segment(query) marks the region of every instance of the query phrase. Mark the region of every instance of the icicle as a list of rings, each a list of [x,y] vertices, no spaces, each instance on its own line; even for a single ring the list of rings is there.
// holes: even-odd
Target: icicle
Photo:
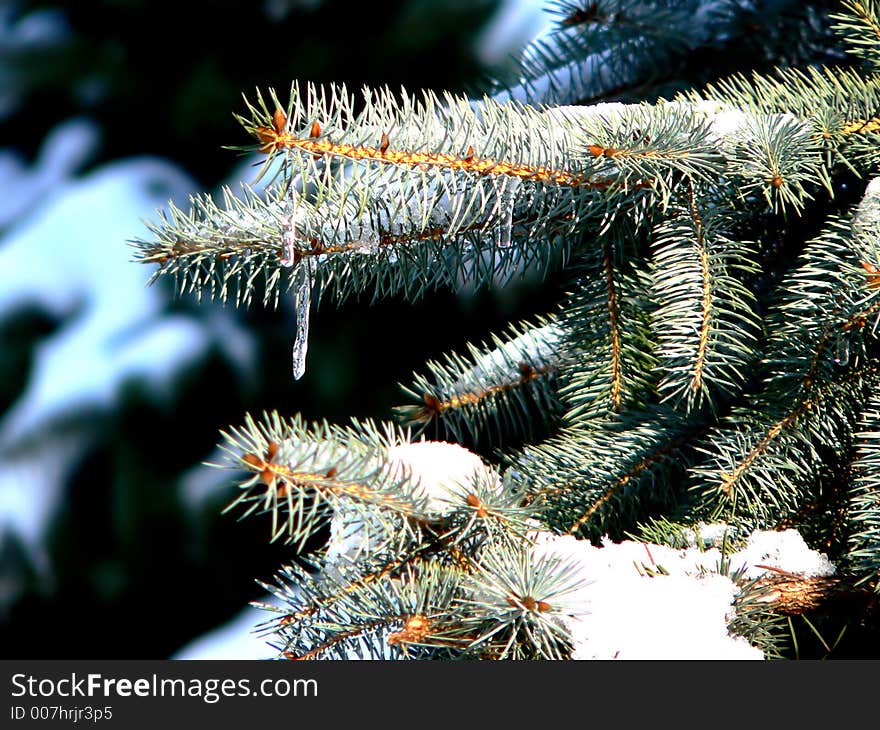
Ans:
[[[516,178],[508,178],[502,181],[502,186],[498,191],[497,214],[498,218],[497,239],[496,243],[501,249],[511,246],[512,230],[512,222],[517,192],[520,186],[520,180]]]
[[[300,379],[305,371],[305,363],[308,345],[310,306],[312,283],[308,265],[303,264],[296,271],[293,285],[294,291],[294,302],[296,318],[296,336],[292,351],[293,369],[293,375],[296,380]]]
[[[299,194],[296,188],[296,180],[290,182],[288,203],[284,214],[281,218],[281,222],[283,226],[282,239],[282,252],[280,258],[280,264],[285,267],[290,267],[294,265],[296,257],[295,240],[296,242],[296,225],[297,205]]]
[[[843,334],[838,334],[835,343],[834,362],[838,365],[844,366],[848,364],[850,358],[849,343],[848,337]]]
[[[296,335],[292,351],[292,369],[294,378],[298,380],[304,375],[308,341],[311,293],[314,261],[310,259],[298,261],[296,256],[297,220],[297,206],[299,195],[296,185],[297,180],[290,180],[288,202],[281,220],[283,226],[282,239],[282,249],[279,261],[283,267],[294,267],[292,287],[294,291],[294,304],[296,320]]]

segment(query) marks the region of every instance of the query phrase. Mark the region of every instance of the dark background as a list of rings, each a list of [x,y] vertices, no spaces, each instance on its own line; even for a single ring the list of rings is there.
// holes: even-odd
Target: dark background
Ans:
[[[508,321],[549,309],[554,295],[523,286],[468,296],[443,291],[416,305],[390,300],[371,307],[355,301],[336,311],[329,304],[313,315],[307,373],[298,383],[289,374],[295,321],[288,302],[274,312],[259,307],[234,313],[259,341],[258,378],[244,379],[218,352],[177,377],[170,397],[158,403],[135,377],[126,383],[113,407],[69,414],[57,428],[85,428],[95,437],[64,484],[61,502],[43,535],[49,565],[38,565],[13,531],[0,529],[0,645],[5,658],[162,658],[229,618],[262,593],[254,579],[268,580],[289,554],[283,545],[268,545],[268,523],[220,514],[233,488],[220,488],[195,511],[181,500],[180,476],[211,455],[220,431],[266,409],[343,423],[351,416],[385,419],[402,399],[398,386],[428,359],[500,328]],[[1,4],[8,24],[43,9],[59,14],[66,31],[60,39],[2,51],[0,67],[17,100],[2,120],[2,148],[14,148],[27,162],[36,159],[48,131],[71,116],[90,119],[100,131],[100,147],[82,175],[112,160],[152,154],[177,163],[198,182],[197,192],[216,190],[241,160],[223,146],[250,143],[231,115],[244,110],[241,93],[274,86],[283,94],[292,79],[343,81],[356,90],[363,83],[441,90],[479,87],[484,71],[474,53],[475,38],[499,7],[495,0],[364,2],[229,1],[202,3],[161,0],[106,0],[61,3],[32,1]],[[0,413],[12,406],[28,382],[38,344],[64,324],[37,305],[0,320]],[[169,289],[167,311],[206,312],[192,297],[174,299]]]

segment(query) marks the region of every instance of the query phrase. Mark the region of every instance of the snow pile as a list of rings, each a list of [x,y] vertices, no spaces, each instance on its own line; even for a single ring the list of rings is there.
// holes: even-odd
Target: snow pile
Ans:
[[[706,550],[695,547],[680,549],[631,541],[616,543],[606,540],[600,548],[586,541],[540,533],[534,550],[535,556],[553,555],[581,565],[581,578],[589,584],[584,593],[586,614],[569,618],[566,623],[572,635],[575,659],[763,659],[763,653],[742,638],[729,635],[727,627],[734,614],[732,605],[738,590],[732,580],[718,573],[722,555],[717,546]],[[790,529],[781,532],[755,531],[743,549],[729,556],[731,571],[744,570],[746,578],[756,578],[775,568],[807,577],[834,573],[834,567],[823,554],[810,550],[798,532]],[[723,526],[714,526],[716,534],[723,533]]]
[[[606,539],[600,548],[574,537],[538,532],[533,552],[535,558],[554,557],[580,565],[584,587],[566,603],[578,606],[566,622],[574,640],[574,659],[763,659],[763,653],[741,637],[730,635],[727,628],[734,615],[733,603],[739,589],[728,576],[719,574],[723,556],[720,548],[726,536],[732,539],[734,530],[725,524],[699,524],[685,536],[691,547],[681,549],[632,541],[614,543]],[[429,500],[430,508],[439,514],[446,514],[481,474],[486,475],[500,487],[500,477],[476,455],[459,446],[440,442],[422,442],[397,446],[388,453],[393,463],[410,471]],[[741,550],[727,555],[730,573],[742,571],[748,580],[775,569],[807,576],[830,575],[835,569],[825,556],[810,549],[796,530],[755,531]],[[360,516],[334,515],[329,556],[334,561],[342,554],[353,560],[370,549],[369,530],[365,531]]]
[[[478,484],[501,487],[500,475],[493,469],[485,465],[477,455],[458,445],[445,442],[426,441],[403,444],[390,448],[386,456],[389,471],[398,476],[408,475],[417,484],[416,492],[427,499],[427,510],[439,516],[447,514],[456,506],[460,506],[469,492],[474,490]],[[354,562],[371,552],[376,540],[383,540],[387,531],[376,519],[365,522],[362,512],[351,509],[336,511],[331,522],[331,532],[326,555],[327,563],[334,563],[343,557]]]
[[[573,659],[763,659],[762,652],[750,646],[745,639],[729,636],[727,629],[737,588],[728,578],[712,573],[700,574],[712,566],[713,555],[694,548],[681,550],[629,541],[617,544],[606,541],[601,548],[570,536],[560,537],[542,533],[533,552],[539,555],[554,555],[582,566],[581,578],[589,584],[584,591],[585,613],[565,621],[573,637]],[[670,574],[664,575],[657,572],[660,566]]]
[[[756,531],[749,537],[745,548],[730,556],[730,570],[744,569],[747,579],[758,578],[774,568],[808,578],[832,575],[837,570],[825,555],[812,550],[807,546],[802,536],[794,528],[778,532],[770,531]]]
[[[695,547],[706,548],[714,546],[719,548],[725,539],[733,539],[736,531],[729,525],[722,523],[698,523],[695,528],[690,528],[686,529],[683,536],[689,547]]]
[[[600,548],[573,537],[538,533],[533,555],[555,557],[580,564],[585,585],[565,600],[573,615],[565,620],[574,642],[573,659],[648,659],[763,660],[763,653],[741,637],[731,636],[726,628],[733,615],[733,603],[738,589],[730,579],[717,573],[721,554],[715,547],[704,551],[697,548],[678,549],[632,541],[616,543],[606,540]],[[836,570],[825,556],[809,549],[795,529],[781,532],[755,531],[743,549],[729,556],[732,568],[743,567],[752,578],[767,572],[760,564],[807,576],[828,575]],[[266,620],[266,611],[249,607],[233,621],[192,642],[174,656],[183,659],[261,659],[273,652],[253,631],[253,627]],[[719,535],[728,527],[717,525]]]
[[[455,506],[461,506],[468,493],[473,492],[477,483],[493,484],[500,489],[500,478],[495,470],[485,465],[479,456],[456,444],[445,442],[425,441],[398,445],[389,450],[388,457],[392,470],[409,473],[413,481],[418,483],[418,492],[428,498],[428,511],[440,515],[448,514]]]
[[[775,569],[808,577],[832,574],[836,570],[826,556],[810,549],[796,530],[753,532],[739,551],[723,556],[720,547],[735,531],[725,524],[700,524],[684,535],[692,547],[682,548],[632,541],[614,543],[607,538],[599,548],[585,540],[543,532],[534,533],[533,560],[555,559],[577,566],[580,588],[566,596],[565,623],[573,642],[573,659],[764,659],[763,651],[750,645],[746,639],[728,633],[738,588],[726,574],[741,572],[750,580]],[[433,513],[445,514],[481,481],[501,490],[501,477],[475,454],[455,444],[427,441],[399,445],[388,450],[392,470],[405,470],[417,482]],[[353,511],[334,514],[327,557],[331,564],[343,556],[353,561],[370,552],[371,537],[382,532],[364,525],[363,514]],[[179,658],[236,658],[259,655],[255,644],[239,635],[241,619],[181,652]],[[730,562],[728,570],[721,574],[722,558]]]

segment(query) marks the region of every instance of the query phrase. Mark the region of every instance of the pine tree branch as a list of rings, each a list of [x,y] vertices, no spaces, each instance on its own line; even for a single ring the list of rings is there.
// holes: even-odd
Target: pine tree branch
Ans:
[[[817,383],[826,382],[835,375],[840,366],[866,357],[865,350],[876,329],[876,316],[880,302],[874,264],[880,244],[880,213],[875,209],[880,189],[877,182],[871,182],[858,206],[849,216],[831,221],[815,240],[808,242],[793,268],[780,282],[768,315],[768,340],[764,362],[771,386],[781,393],[810,393]]]
[[[417,404],[396,407],[395,412],[403,424],[423,430],[433,424],[443,433],[449,433],[458,442],[469,440],[473,443],[487,442],[495,447],[511,439],[531,438],[538,427],[536,421],[549,425],[559,407],[555,391],[555,381],[563,355],[558,351],[561,332],[556,323],[540,320],[538,327],[524,323],[511,329],[506,341],[492,336],[493,349],[468,345],[469,356],[447,355],[445,363],[427,362],[428,376],[419,375],[405,391]]]
[[[611,383],[610,399],[612,412],[619,412],[621,404],[621,358],[619,312],[613,268],[610,253],[606,253],[603,259],[603,265],[606,283],[610,341],[611,345],[610,361],[611,367]]]
[[[834,27],[846,43],[847,52],[856,55],[865,61],[870,68],[875,71],[880,70],[880,4],[875,0],[846,0],[842,3],[846,12],[831,17],[838,22]]]
[[[880,512],[880,426],[880,411],[877,394],[872,393],[860,421],[860,430],[856,437],[855,457],[851,466],[852,477],[848,502],[848,522],[850,529],[847,546],[847,562],[853,573],[863,581],[873,581],[874,589],[880,591]]]
[[[369,288],[377,297],[402,292],[413,298],[434,287],[468,279],[477,285],[496,279],[497,271],[531,261],[548,261],[564,240],[591,224],[599,226],[613,200],[619,205],[654,194],[666,201],[672,192],[674,174],[716,180],[728,163],[749,189],[760,186],[771,200],[799,202],[804,184],[820,181],[813,150],[805,149],[778,190],[761,167],[758,181],[746,169],[755,157],[727,144],[747,117],[731,127],[731,117],[712,104],[668,103],[654,107],[607,104],[586,108],[568,107],[543,111],[485,101],[477,113],[465,99],[448,97],[444,106],[434,97],[398,103],[389,96],[366,92],[370,106],[357,117],[343,88],[330,87],[334,101],[318,100],[316,87],[307,87],[304,97],[294,92],[289,105],[300,117],[286,117],[279,141],[300,140],[305,148],[284,149],[286,184],[270,189],[263,199],[252,194],[239,201],[226,196],[226,210],[207,198],[197,199],[188,214],[172,208],[168,216],[153,226],[155,241],[135,241],[141,260],[161,264],[156,275],[175,275],[181,290],[209,289],[211,295],[225,300],[235,284],[237,303],[248,303],[258,277],[265,278],[265,301],[277,298],[287,266],[291,283],[309,257],[308,277],[320,295],[331,290],[338,299]],[[391,118],[402,142],[412,141],[403,161],[388,158],[389,147],[363,145],[361,139],[388,125]],[[313,159],[315,141],[308,130],[319,116],[325,120],[321,136],[336,135],[320,161]],[[344,177],[334,174],[322,158],[333,154],[355,156]],[[254,118],[246,122],[253,130],[271,123],[271,114],[252,109]],[[478,265],[485,252],[503,260],[492,269]],[[797,122],[766,122],[779,136]],[[487,152],[473,157],[458,150],[477,144]],[[295,191],[288,183],[300,179],[310,194]],[[468,169],[476,158],[480,168]],[[735,153],[725,162],[728,148]]]
[[[587,102],[663,75],[665,70],[675,67],[675,61],[688,53],[732,42],[749,31],[747,21],[752,11],[769,20],[790,10],[791,2],[759,3],[755,9],[741,3],[724,0],[706,0],[671,2],[637,2],[633,0],[600,0],[596,2],[562,2],[551,3],[549,11],[559,16],[558,26],[550,33],[536,39],[524,49],[513,71],[494,81],[493,98],[499,101],[515,100],[534,105],[557,105]]]
[[[783,413],[772,414],[782,406],[771,398],[760,399],[753,408],[736,410],[727,422],[710,431],[706,446],[701,449],[709,458],[691,470],[695,480],[691,488],[696,497],[698,513],[709,513],[712,520],[722,519],[730,523],[740,523],[749,529],[766,527],[802,508],[810,489],[819,482],[822,460],[816,450],[818,445],[839,444],[841,449],[850,440],[854,424],[850,416],[854,407],[877,382],[877,369],[870,363],[847,369],[837,378],[815,389],[810,397],[802,396],[786,402]]]
[[[773,75],[754,74],[751,79],[739,74],[710,85],[700,94],[693,92],[684,97],[691,100],[714,99],[741,111],[769,115],[785,113],[806,121],[812,130],[812,137],[805,140],[820,147],[828,170],[841,163],[860,175],[869,172],[878,163],[878,131],[874,122],[880,114],[880,78],[876,75],[865,76],[856,70],[837,68],[808,68],[804,69],[777,69]]]
[[[757,358],[757,335],[759,331],[755,298],[742,281],[759,270],[752,245],[728,237],[737,217],[727,201],[713,199],[712,190],[701,190],[700,199],[706,201],[703,213],[698,207],[695,189],[690,187],[686,199],[670,210],[671,215],[654,230],[651,293],[660,306],[653,317],[659,364],[664,373],[657,388],[662,397],[689,411],[708,403],[711,408],[741,392],[749,365]]]
[[[880,303],[880,183],[873,181],[855,212],[835,218],[817,235],[820,197],[841,187],[845,169],[868,177],[880,161],[880,78],[862,69],[814,68],[731,79],[671,102],[539,108],[497,99],[365,89],[359,102],[342,86],[293,85],[287,102],[259,93],[240,119],[279,176],[265,193],[195,199],[188,213],[172,208],[153,229],[153,240],[136,242],[140,259],[177,278],[179,288],[247,304],[261,279],[266,303],[293,287],[299,323],[296,350],[302,357],[311,296],[420,296],[436,286],[487,285],[531,269],[572,262],[575,276],[559,316],[428,367],[409,390],[416,403],[398,412],[413,426],[441,425],[456,436],[506,445],[504,475],[453,443],[413,442],[411,432],[361,422],[343,428],[268,415],[225,434],[231,468],[248,474],[232,507],[271,518],[273,539],[285,538],[300,549],[329,521],[331,537],[312,574],[289,566],[270,589],[283,604],[267,627],[281,656],[292,658],[567,658],[573,651],[566,619],[584,608],[570,603],[581,587],[577,566],[537,557],[532,551],[536,525],[592,539],[633,530],[641,520],[666,515],[690,525],[710,515],[739,530],[790,523],[847,549],[838,577],[814,579],[777,570],[756,585],[763,598],[739,600],[740,626],[763,645],[772,645],[771,615],[821,611],[853,599],[863,616],[876,609],[880,517],[876,438]],[[536,76],[521,79],[522,92],[547,91],[575,64],[595,63],[591,84],[619,63],[642,75],[646,60],[672,51],[655,5],[613,0],[581,6],[562,0],[563,28],[526,58]],[[793,266],[760,272],[752,240],[784,226],[805,246]],[[840,26],[851,47],[871,66],[877,44],[876,1],[848,4],[851,17]],[[726,2],[662,3],[679,26],[685,10],[727,7]],[[531,427],[558,423],[559,430],[538,443],[511,447],[510,436],[530,441],[547,435]],[[708,42],[700,23],[679,47]],[[605,45],[588,49],[569,41],[579,33]],[[565,94],[584,92],[572,76]]]
[[[529,500],[539,506],[541,516],[551,530],[590,537],[612,534],[619,535],[632,528],[639,517],[671,505],[678,496],[673,484],[682,477],[685,461],[682,453],[696,432],[705,427],[700,423],[688,423],[678,414],[667,408],[626,413],[603,421],[587,422],[576,428],[567,429],[541,444],[527,447],[510,467],[524,485]]]
[[[253,475],[241,484],[241,493],[226,509],[244,508],[243,517],[255,513],[270,513],[272,540],[283,537],[301,549],[308,539],[328,522],[332,511],[344,507],[381,518],[376,524],[390,535],[401,526],[392,524],[395,520],[430,519],[427,501],[405,471],[392,469],[387,457],[388,449],[405,440],[405,435],[388,429],[384,434],[369,423],[346,429],[320,424],[309,427],[298,417],[286,422],[274,413],[267,414],[260,424],[249,417],[244,427],[223,434],[228,444],[224,447],[230,458],[229,467],[246,470]]]
[[[564,302],[560,322],[564,336],[560,349],[567,354],[560,373],[560,396],[565,410],[564,424],[575,427],[594,418],[618,412],[649,390],[649,375],[655,364],[650,343],[650,318],[653,305],[648,294],[644,276],[628,262],[639,228],[623,218],[612,223],[609,229],[599,237],[590,253],[582,256],[575,271],[578,275],[571,293]]]

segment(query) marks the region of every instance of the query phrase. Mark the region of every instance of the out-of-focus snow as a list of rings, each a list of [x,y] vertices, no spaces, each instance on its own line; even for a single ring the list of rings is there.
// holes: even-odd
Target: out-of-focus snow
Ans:
[[[200,510],[206,503],[216,499],[225,492],[231,492],[232,488],[229,471],[209,465],[224,463],[225,453],[219,449],[214,449],[210,455],[200,463],[193,466],[182,475],[178,482],[178,488],[181,501],[189,510],[194,512]]]
[[[37,206],[92,158],[97,149],[99,137],[94,124],[84,119],[70,119],[59,125],[49,132],[43,143],[37,160],[29,167],[18,152],[12,149],[0,149],[0,231],[18,222],[33,208]]]
[[[89,433],[57,433],[53,438],[35,442],[26,452],[11,454],[0,452],[0,543],[6,531],[13,531],[21,540],[28,552],[28,556],[34,568],[43,575],[47,575],[50,569],[47,552],[42,544],[43,529],[55,512],[61,496],[62,486],[70,470],[94,440]],[[0,609],[4,603],[0,596]]]
[[[179,197],[193,185],[178,169],[157,160],[144,159],[110,164],[74,183],[68,184],[32,218],[28,226],[15,230],[0,246],[0,323],[27,306],[35,306],[65,321],[61,328],[40,345],[26,391],[0,422],[0,446],[19,439],[65,413],[81,408],[110,405],[124,379],[133,375],[147,376],[157,387],[165,383],[181,358],[188,363],[204,349],[206,336],[195,322],[184,317],[157,317],[165,302],[165,294],[157,288],[145,288],[146,268],[133,263],[125,240],[143,232],[140,221],[171,196]]]
[[[258,194],[264,193],[268,185],[279,178],[285,161],[282,155],[276,155],[266,166],[266,159],[264,155],[252,154],[247,156],[235,166],[225,180],[223,187],[228,187],[237,196],[242,196],[246,189]]]
[[[46,521],[55,509],[60,488],[89,439],[88,434],[65,435],[59,445],[46,435],[47,427],[69,417],[112,409],[123,385],[134,380],[149,388],[157,401],[167,397],[174,380],[216,345],[240,371],[254,368],[254,348],[250,335],[235,324],[229,313],[218,309],[199,318],[166,312],[168,292],[161,287],[145,287],[150,270],[134,262],[127,240],[147,233],[142,222],[171,199],[180,200],[195,189],[195,183],[177,167],[159,159],[141,158],[112,162],[77,180],[63,179],[79,164],[95,132],[70,123],[47,142],[36,168],[26,176],[37,189],[41,204],[27,219],[11,227],[0,243],[0,326],[26,307],[37,307],[62,321],[58,329],[39,343],[23,394],[0,419],[0,528],[14,529],[39,556],[38,546]],[[0,199],[0,219],[11,214]]]
[[[323,0],[264,0],[263,5],[263,11],[269,20],[276,22],[283,21],[293,10],[304,13],[317,11],[322,4]]]
[[[266,610],[249,605],[230,621],[192,641],[173,655],[171,659],[194,660],[220,660],[273,659],[277,653],[267,642],[266,638],[257,635],[254,630],[256,626],[271,617]]]
[[[553,16],[547,13],[545,0],[506,0],[500,4],[495,14],[477,38],[475,44],[475,50],[481,62],[487,65],[501,64],[508,56],[520,50],[527,43],[545,34],[553,26]]]
[[[30,50],[37,46],[61,42],[67,35],[67,24],[62,12],[57,9],[44,9],[33,11],[18,17],[19,9],[16,2],[6,2],[0,10],[0,49],[8,53]]]

